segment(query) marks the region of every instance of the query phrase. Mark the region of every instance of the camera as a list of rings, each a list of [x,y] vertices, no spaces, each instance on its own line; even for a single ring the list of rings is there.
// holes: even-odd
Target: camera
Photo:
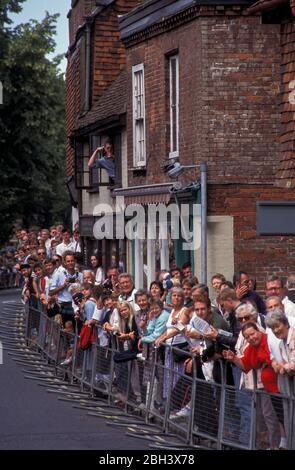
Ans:
[[[112,290],[113,286],[112,287],[112,282],[110,278],[107,278],[103,283],[102,285],[104,289],[111,290]]]
[[[79,305],[84,298],[83,294],[81,292],[77,292],[77,293],[72,296],[74,297],[72,297],[75,304],[75,305],[79,306]]]
[[[75,283],[76,281],[76,277],[70,277],[69,279],[69,283]]]

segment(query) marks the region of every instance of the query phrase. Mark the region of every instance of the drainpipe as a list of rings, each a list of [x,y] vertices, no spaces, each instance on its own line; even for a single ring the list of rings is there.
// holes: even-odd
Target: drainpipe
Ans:
[[[206,162],[201,162],[200,166],[201,182],[201,282],[207,285],[207,166]]]
[[[86,68],[86,72],[85,81],[86,81],[85,88],[85,111],[88,111],[90,108],[90,76],[91,54],[91,24],[88,22],[86,22],[86,65],[85,63]]]

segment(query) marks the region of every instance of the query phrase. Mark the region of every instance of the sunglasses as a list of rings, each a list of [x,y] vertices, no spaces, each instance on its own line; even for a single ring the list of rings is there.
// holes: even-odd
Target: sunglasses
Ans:
[[[37,252],[38,255],[44,255],[47,253],[43,251],[41,252]]]
[[[238,320],[241,322],[245,321],[249,321],[251,317],[250,315],[245,315],[247,316],[239,317],[238,316]]]

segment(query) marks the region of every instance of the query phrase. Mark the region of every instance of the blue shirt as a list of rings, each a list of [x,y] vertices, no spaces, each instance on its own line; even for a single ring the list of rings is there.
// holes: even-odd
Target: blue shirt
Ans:
[[[83,280],[83,277],[81,273],[76,273],[72,275],[64,268],[59,268],[53,275],[51,285],[50,287],[50,291],[62,286],[65,283],[66,279],[75,277],[81,284]],[[72,302],[72,296],[70,292],[69,291],[69,287],[71,286],[71,282],[67,287],[62,290],[57,294],[58,300],[60,302]]]
[[[158,317],[154,317],[148,324],[146,329],[146,333],[142,338],[142,342],[145,343],[151,343],[153,342],[159,337],[166,331],[166,324],[168,320],[170,314],[167,310],[162,310],[162,311]]]
[[[95,310],[96,306],[96,304],[94,300],[89,299],[86,302],[83,309],[83,317],[84,321],[86,320],[90,320],[93,318],[93,314]]]

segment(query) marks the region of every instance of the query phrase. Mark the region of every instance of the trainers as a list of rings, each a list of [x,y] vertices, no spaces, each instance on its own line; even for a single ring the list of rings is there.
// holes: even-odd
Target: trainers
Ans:
[[[159,402],[155,400],[152,404],[152,409],[156,410],[159,414],[164,415],[165,413],[165,403],[163,402]]]
[[[115,395],[115,401],[113,402],[118,403],[125,403],[127,401],[127,397],[123,393],[119,392]]]
[[[143,353],[139,353],[139,355],[138,353],[136,357],[139,361],[143,361],[144,363],[145,359],[145,357],[141,354]]]
[[[190,415],[191,409],[190,405],[189,404],[177,411],[172,412],[169,417],[170,420],[172,420],[184,418],[188,417]]]
[[[72,357],[70,357],[66,359],[60,363],[61,366],[65,366],[71,364],[72,362]]]
[[[141,402],[142,403],[139,403],[135,406],[140,410],[144,411],[146,410],[146,406],[145,404]]]
[[[100,379],[101,380],[94,381],[96,382],[95,385],[99,390],[100,391],[104,393],[108,392],[108,386],[104,381]]]

